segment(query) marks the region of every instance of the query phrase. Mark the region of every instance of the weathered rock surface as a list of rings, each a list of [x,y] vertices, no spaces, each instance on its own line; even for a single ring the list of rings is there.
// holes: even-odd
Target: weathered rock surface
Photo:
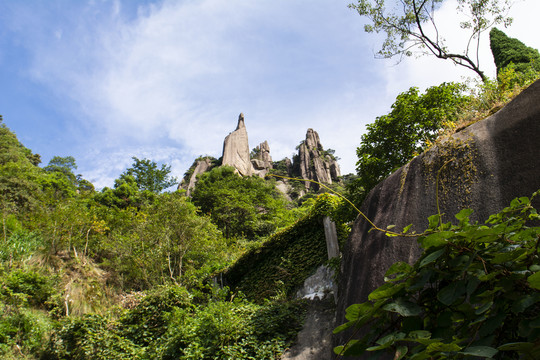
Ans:
[[[255,148],[257,152],[256,158],[250,160],[253,167],[253,172],[263,178],[269,171],[272,167],[272,159],[270,155],[270,148],[268,143],[269,142],[265,141],[259,145]]]
[[[333,359],[332,352],[332,339],[331,335],[335,322],[335,312],[333,300],[331,296],[321,300],[315,300],[309,301],[308,309],[302,330],[298,334],[294,345],[282,355],[281,360],[328,360]]]
[[[325,154],[318,133],[310,128],[307,132],[305,141],[298,147],[298,163],[292,167],[299,170],[299,174],[293,174],[305,179],[313,180],[318,182],[330,184],[334,181],[341,175],[339,166],[336,160],[329,154]],[[313,188],[317,189],[319,186],[306,180],[305,185],[308,189]]]
[[[189,196],[191,195],[191,192],[194,188],[197,180],[197,176],[211,169],[212,165],[212,159],[207,157],[207,158],[195,160],[195,161],[191,168],[195,168],[194,169],[190,176],[184,177],[180,184],[179,183],[178,189],[182,189],[186,190],[186,195]]]
[[[251,176],[253,173],[253,168],[250,159],[250,152],[247,132],[244,121],[244,116],[241,112],[239,116],[238,123],[236,130],[229,134],[224,140],[222,164],[232,166],[243,176]]]
[[[505,107],[494,115],[468,127],[429,150],[398,170],[372,190],[360,210],[379,227],[384,228],[392,224],[398,229],[413,223],[412,231],[422,232],[428,225],[427,217],[436,213],[436,186],[438,186],[440,207],[446,222],[453,220],[453,215],[463,208],[474,209],[473,218],[479,221],[485,221],[490,214],[497,213],[516,197],[529,196],[540,188],[540,81],[537,81]],[[362,218],[358,216],[343,255],[337,316],[337,324],[345,323],[345,310],[349,305],[366,301],[369,293],[382,284],[384,274],[388,267],[397,261],[414,262],[421,253],[415,239],[405,238],[389,238],[376,231],[369,232],[371,226]],[[344,343],[347,333],[335,338],[335,344]],[[437,172],[441,169],[439,181],[436,185]]]

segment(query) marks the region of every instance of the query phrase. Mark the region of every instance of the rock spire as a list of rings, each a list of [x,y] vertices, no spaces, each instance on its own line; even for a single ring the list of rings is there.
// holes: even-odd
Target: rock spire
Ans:
[[[253,168],[250,159],[250,153],[247,130],[246,130],[243,113],[240,113],[236,130],[229,134],[224,140],[222,164],[232,166],[237,170],[240,175],[245,176],[251,176],[253,173]]]

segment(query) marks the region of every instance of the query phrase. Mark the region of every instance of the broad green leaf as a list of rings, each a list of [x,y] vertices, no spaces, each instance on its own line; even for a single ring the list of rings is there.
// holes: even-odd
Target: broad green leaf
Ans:
[[[406,300],[402,298],[398,298],[393,302],[385,305],[383,308],[385,310],[398,313],[401,315],[406,317],[419,315],[422,311],[421,307],[414,303]]]
[[[437,297],[440,302],[448,306],[452,304],[466,292],[466,287],[463,281],[456,281],[443,288],[438,292]]]
[[[395,355],[394,360],[399,360],[404,358],[408,351],[408,347],[406,346],[399,346],[397,347]]]
[[[540,290],[540,271],[539,271],[528,277],[527,280],[530,286],[535,289]]]
[[[355,325],[357,323],[354,321],[350,321],[348,322],[343,324],[335,328],[333,331],[334,334],[337,334]]]
[[[441,249],[431,253],[421,260],[419,267],[421,268],[433,262],[438,259],[441,255],[443,255],[446,249],[444,248]]]
[[[472,347],[468,347],[459,353],[459,354],[476,356],[488,358],[492,358],[494,355],[498,353],[498,350],[494,348],[487,346],[470,346]]]
[[[458,345],[454,343],[447,344],[442,342],[436,342],[429,344],[426,349],[426,351],[433,353],[434,352],[452,352],[461,350],[462,348]]]
[[[522,297],[517,301],[513,303],[512,308],[512,312],[517,313],[515,314],[522,312],[532,305],[540,301],[540,294],[536,293],[537,294],[532,294],[526,295]]]
[[[390,266],[390,267],[385,274],[385,276],[389,276],[398,273],[403,273],[408,272],[413,269],[412,268],[408,263],[404,262],[397,262]]]
[[[503,253],[499,253],[494,256],[492,260],[492,263],[496,264],[500,264],[505,263],[511,261],[516,261],[519,257],[524,255],[527,251],[526,249],[520,248],[521,249],[516,249],[516,250]]]
[[[437,228],[440,222],[440,215],[436,214],[428,217],[429,225],[428,229],[431,230],[433,230]]]
[[[421,240],[421,244],[424,249],[428,249],[431,247],[436,246],[440,246],[445,244],[449,241],[447,239],[455,235],[455,233],[451,231],[440,231],[442,232],[437,232],[426,236]]]
[[[408,335],[409,338],[416,339],[428,339],[431,337],[431,333],[429,331],[423,330],[417,330],[415,331],[411,331]]]
[[[493,306],[493,302],[491,301],[490,301],[478,307],[475,311],[475,315],[479,315],[482,314],[488,310]]]
[[[459,213],[455,215],[456,219],[460,221],[460,222],[465,219],[469,217],[473,212],[473,210],[471,209],[462,209]]]
[[[376,300],[388,298],[395,294],[404,288],[406,284],[405,283],[397,284],[388,283],[384,285],[383,285],[375,290],[371,293],[369,294],[368,299],[371,300]]]
[[[534,346],[534,344],[533,343],[525,342],[516,342],[512,343],[508,343],[500,346],[498,348],[499,351],[516,351],[527,352],[531,350]]]
[[[364,314],[372,309],[373,309],[373,305],[369,302],[365,302],[365,303],[358,304],[354,304],[350,306],[346,309],[346,319],[350,321],[354,321],[356,320]]]

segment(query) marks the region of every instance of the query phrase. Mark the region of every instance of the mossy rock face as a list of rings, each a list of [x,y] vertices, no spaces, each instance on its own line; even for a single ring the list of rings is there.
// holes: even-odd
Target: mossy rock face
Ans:
[[[488,118],[477,122],[447,139],[438,143],[384,180],[370,192],[360,209],[374,224],[383,229],[390,225],[395,225],[394,230],[399,231],[412,223],[410,231],[423,232],[428,226],[428,217],[440,212],[444,223],[457,220],[452,216],[464,208],[470,208],[474,211],[470,220],[483,222],[492,214],[497,213],[516,197],[529,196],[540,188],[540,161],[538,155],[540,151],[540,81],[537,81],[502,109]],[[366,301],[369,293],[381,285],[386,271],[391,265],[398,261],[412,263],[422,254],[415,238],[394,237],[390,238],[379,232],[371,230],[372,226],[360,216],[355,223],[348,241],[343,251],[342,270],[339,281],[341,285],[337,314],[337,323],[344,322],[345,310],[349,305]],[[533,206],[538,208],[538,198]]]
[[[244,255],[224,273],[225,277],[229,286],[236,291],[241,291],[251,300],[259,302],[278,295],[292,296],[308,277],[313,274],[318,267],[328,261],[328,255],[322,218],[331,213],[337,205],[336,197],[326,194],[321,194],[317,199],[310,213],[290,227],[272,236],[259,247],[251,250]],[[338,242],[343,243],[349,232],[344,225],[337,224]]]
[[[441,207],[452,203],[459,202],[459,207],[465,208],[472,206],[472,201],[471,194],[473,185],[478,181],[478,170],[476,163],[478,160],[478,155],[473,136],[465,131],[462,138],[456,136],[445,139],[437,144],[432,151],[426,153],[422,158],[423,167],[425,178],[426,186],[435,185],[436,199]]]

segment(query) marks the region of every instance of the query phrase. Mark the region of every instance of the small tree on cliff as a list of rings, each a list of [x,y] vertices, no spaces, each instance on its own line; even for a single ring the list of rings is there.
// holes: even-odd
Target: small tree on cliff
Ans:
[[[444,83],[440,85],[428,88],[424,94],[414,87],[399,95],[392,106],[392,110],[389,114],[378,117],[374,123],[367,125],[367,131],[361,138],[361,143],[357,150],[358,159],[357,168],[358,177],[354,186],[363,188],[365,194],[395,170],[405,164],[417,154],[423,151],[429,142],[434,140],[438,135],[439,130],[443,128],[445,121],[452,121],[461,107],[465,105],[469,98],[462,94],[463,85],[452,83]]]
[[[441,59],[450,60],[455,64],[472,70],[485,82],[487,78],[479,66],[478,51],[481,35],[490,28],[498,24],[510,25],[511,21],[506,15],[511,4],[511,0],[458,0],[458,12],[466,15],[468,20],[460,23],[461,28],[469,30],[469,36],[462,51],[451,51],[439,31],[435,17],[435,13],[440,7],[444,0],[358,0],[356,4],[350,4],[349,7],[357,10],[359,14],[371,20],[371,24],[365,25],[365,32],[384,32],[387,36],[377,54],[383,58],[389,58],[394,56],[431,55]]]

